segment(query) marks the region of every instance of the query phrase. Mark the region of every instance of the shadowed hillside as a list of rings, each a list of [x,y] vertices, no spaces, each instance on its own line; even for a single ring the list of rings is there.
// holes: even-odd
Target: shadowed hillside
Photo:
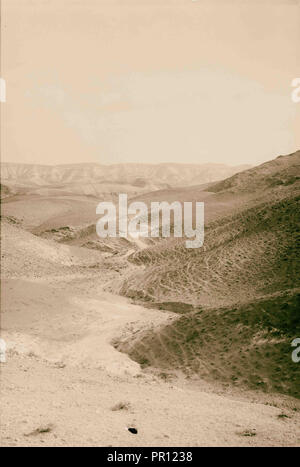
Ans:
[[[174,322],[156,331],[144,333],[134,340],[130,339],[117,346],[119,350],[127,352],[132,359],[140,363],[143,367],[152,366],[168,371],[176,369],[180,370],[189,375],[196,373],[202,378],[212,381],[216,379],[224,383],[239,385],[253,389],[259,389],[284,393],[296,397],[300,397],[300,383],[299,366],[291,360],[291,343],[295,336],[300,334],[300,289],[297,293],[288,293],[278,296],[255,301],[241,306],[191,312],[181,317]]]
[[[291,341],[300,335],[299,289],[300,285],[299,241],[300,233],[300,205],[299,169],[300,152],[283,157],[244,172],[209,188],[217,193],[208,198],[207,209],[214,209],[214,199],[222,200],[227,204],[223,218],[220,214],[206,224],[204,248],[187,250],[183,240],[165,240],[152,247],[133,254],[128,259],[142,268],[123,283],[121,293],[164,310],[170,310],[182,316],[159,330],[141,334],[134,339],[117,343],[117,347],[145,366],[169,369],[180,369],[190,375],[194,373],[208,380],[216,379],[220,381],[280,392],[299,397],[300,374],[299,367],[291,359]],[[242,193],[242,203],[237,203]],[[230,214],[230,205],[235,207]]]
[[[198,249],[186,249],[183,241],[162,242],[155,247],[143,250],[132,255],[130,260],[139,265],[145,265],[145,269],[129,278],[123,285],[122,293],[133,298],[144,299],[154,302],[184,302],[199,306],[213,307],[251,300],[264,295],[299,286],[300,269],[298,259],[297,241],[299,241],[299,195],[291,196],[272,204],[264,203],[231,216],[226,217],[208,225],[206,229],[205,247]]]
[[[234,193],[239,192],[254,192],[258,190],[264,190],[278,186],[286,186],[291,185],[300,180],[300,151],[286,156],[280,156],[273,160],[248,170],[239,173],[225,180],[211,186],[209,190],[213,192],[230,191]]]

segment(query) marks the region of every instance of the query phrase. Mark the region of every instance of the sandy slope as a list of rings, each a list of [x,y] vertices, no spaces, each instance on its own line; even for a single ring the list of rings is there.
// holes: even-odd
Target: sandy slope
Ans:
[[[47,281],[36,279],[30,282],[20,279],[9,279],[4,282],[2,326],[2,332],[9,348],[7,364],[1,364],[1,445],[103,445],[159,445],[163,446],[222,445],[300,445],[300,438],[296,428],[299,421],[299,413],[292,410],[294,402],[290,401],[284,411],[291,418],[279,419],[282,409],[251,401],[250,398],[209,393],[205,385],[200,388],[182,379],[165,382],[150,373],[143,373],[137,364],[129,359],[127,355],[118,352],[109,344],[114,338],[173,319],[171,314],[143,308],[129,303],[126,299],[110,295],[102,291],[101,278],[95,276],[85,280],[77,276],[72,278]],[[120,402],[128,403],[128,410],[110,410]],[[125,428],[129,426],[136,426],[139,431],[138,435],[131,435]],[[249,430],[256,436],[242,436]],[[50,431],[46,433],[35,432],[38,429]]]
[[[2,446],[41,446],[45,445],[56,446],[212,446],[292,446],[299,445],[299,415],[293,415],[292,411],[285,412],[294,418],[288,419],[279,419],[280,409],[244,400],[238,400],[202,391],[192,387],[160,382],[150,377],[114,376],[102,370],[67,367],[59,368],[33,357],[14,356],[2,370],[1,407],[2,405],[1,440]],[[114,411],[110,409],[121,401],[130,404],[129,410]],[[137,435],[130,434],[126,429],[133,426],[139,430]],[[52,430],[48,433],[36,433],[37,429],[48,429]],[[244,436],[249,431],[256,436]]]
[[[125,338],[147,328],[156,327],[173,319],[173,314],[132,305],[127,299],[104,292],[103,285],[116,277],[117,273],[108,269],[81,270],[79,266],[80,258],[76,257],[76,265],[69,264],[66,258],[74,256],[77,250],[37,238],[17,228],[9,226],[9,237],[17,252],[18,260],[4,257],[4,264],[14,273],[9,275],[5,267],[2,285],[2,334],[8,345],[7,363],[1,365],[1,446],[84,445],[159,445],[163,446],[222,445],[299,445],[299,413],[292,410],[297,402],[292,399],[276,399],[277,407],[264,405],[264,400],[253,402],[250,396],[215,394],[216,388],[207,387],[204,383],[199,387],[185,379],[175,378],[170,383],[153,374],[145,372],[126,355],[115,350],[111,344],[117,338]],[[32,271],[37,270],[38,274],[25,278],[22,272],[21,258],[26,262],[30,257]],[[92,252],[83,250],[81,260],[86,266]],[[139,435],[132,435],[126,430],[127,426],[137,426]],[[115,411],[111,408],[122,401],[129,408]],[[6,240],[4,253],[9,253],[10,243]],[[283,409],[289,418],[278,418]],[[57,273],[53,274],[53,257]],[[24,256],[19,252],[22,245],[24,250]],[[63,269],[58,267],[60,257]],[[243,436],[249,432],[255,436]]]
[[[92,276],[88,279],[79,274],[66,280],[61,277],[57,279],[53,278],[32,280],[14,279],[4,280],[2,302],[4,311],[2,315],[2,334],[7,342],[10,351],[26,355],[31,354],[53,363],[80,366],[86,368],[96,368],[105,369],[114,374],[126,374],[135,375],[140,373],[139,365],[134,362],[125,354],[121,354],[111,346],[111,341],[119,336],[146,326],[148,328],[165,320],[172,315],[154,310],[147,310],[138,306],[130,305],[124,298],[111,295],[102,290],[101,276]]]

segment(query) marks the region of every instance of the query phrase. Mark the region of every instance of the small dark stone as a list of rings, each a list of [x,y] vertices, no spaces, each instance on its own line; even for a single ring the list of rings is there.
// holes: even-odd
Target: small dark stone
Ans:
[[[135,428],[132,427],[128,428],[128,431],[133,434],[137,434],[138,432],[139,431]]]

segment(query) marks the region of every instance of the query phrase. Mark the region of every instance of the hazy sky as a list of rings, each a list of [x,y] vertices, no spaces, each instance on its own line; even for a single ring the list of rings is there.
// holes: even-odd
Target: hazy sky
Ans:
[[[49,164],[80,162],[118,163],[123,162],[222,162],[230,164],[256,163],[300,149],[300,103],[296,104],[291,101],[291,81],[300,75],[300,1],[294,0],[193,0],[2,0],[1,75],[6,80],[7,102],[2,104],[1,141],[3,161]]]

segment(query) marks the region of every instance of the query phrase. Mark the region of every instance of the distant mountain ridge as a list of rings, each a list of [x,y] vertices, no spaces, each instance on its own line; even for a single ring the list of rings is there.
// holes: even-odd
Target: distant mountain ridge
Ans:
[[[243,165],[231,167],[224,164],[177,164],[173,163],[151,164],[136,164],[132,163],[126,164],[103,165],[95,163],[72,164],[48,166],[44,165],[9,163],[1,163],[1,175],[2,183],[7,184],[15,184],[21,186],[44,186],[87,183],[118,184],[119,185],[127,184],[138,188],[138,189],[145,188],[149,185],[151,189],[168,187],[169,186],[194,185],[217,181],[235,174],[250,167],[247,165]]]

